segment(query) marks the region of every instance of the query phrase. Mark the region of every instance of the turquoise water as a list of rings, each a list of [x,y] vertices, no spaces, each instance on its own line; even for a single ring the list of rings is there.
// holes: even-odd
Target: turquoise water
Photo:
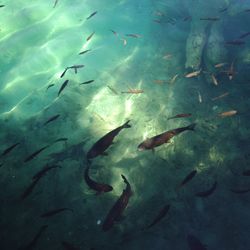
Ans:
[[[0,134],[1,142],[0,177],[1,191],[0,250],[25,249],[113,249],[178,250],[191,249],[250,250],[249,233],[250,229],[249,198],[250,179],[248,171],[250,159],[249,148],[249,90],[250,49],[249,44],[250,0],[239,1],[165,0],[74,0],[45,1],[5,0],[0,9]],[[114,143],[105,151],[108,155],[99,155],[88,162],[86,155],[100,138],[122,125],[129,119],[131,127],[122,129],[114,139]],[[179,128],[194,124],[195,130],[182,132],[153,150],[138,150],[138,145],[149,138]],[[132,189],[132,195],[117,216],[113,226],[107,232],[102,229],[110,210],[127,186],[121,176],[125,176]],[[90,166],[89,175],[92,180],[112,186],[113,191],[97,194],[85,181],[86,166]],[[169,209],[154,226],[147,228],[167,204]],[[32,176],[48,166],[54,166],[37,180]],[[62,208],[70,209],[43,218],[42,214]],[[64,69],[75,65],[85,65],[79,69],[69,68],[61,78]],[[200,198],[196,193],[208,191],[212,192]],[[193,238],[201,244],[200,248],[191,242]],[[186,181],[182,181],[194,171],[195,175]],[[70,80],[65,88],[61,89],[66,80]],[[168,119],[179,114],[184,117]],[[215,189],[211,189],[216,181]]]

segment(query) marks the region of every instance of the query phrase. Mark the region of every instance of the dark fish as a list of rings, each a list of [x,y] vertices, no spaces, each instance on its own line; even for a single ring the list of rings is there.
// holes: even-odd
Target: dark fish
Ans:
[[[62,142],[67,142],[68,140],[68,138],[60,138],[56,139],[53,143],[59,142],[64,141]]]
[[[70,80],[66,80],[61,86],[58,92],[58,97],[60,94],[64,89],[67,85],[69,81]]]
[[[90,19],[92,17],[97,14],[97,11],[94,12],[87,17],[86,20]]]
[[[9,147],[4,150],[1,156],[5,156],[12,151],[15,147],[19,145],[21,143],[17,143],[13,144],[13,145]]]
[[[0,5],[0,8],[5,7],[5,5]]]
[[[207,18],[200,18],[200,20],[211,21],[217,21],[221,19],[217,17],[209,17]]]
[[[184,186],[185,184],[192,180],[195,175],[196,175],[197,171],[198,170],[194,170],[186,176],[179,186],[180,187]]]
[[[36,151],[27,157],[24,161],[25,162],[27,162],[33,159],[44,150],[50,146],[48,145],[44,147],[43,147],[40,149]]]
[[[239,194],[243,194],[246,193],[250,191],[250,188],[246,189],[230,189],[231,192]]]
[[[70,69],[74,69],[75,73],[76,74],[77,74],[77,70],[84,67],[84,65],[74,65],[67,68]]]
[[[245,32],[247,33],[243,33],[240,37],[239,35],[239,39],[242,39],[250,35],[250,32]]]
[[[164,218],[168,212],[170,208],[170,205],[165,205],[160,211],[159,213],[149,226],[146,228],[150,228],[156,224]]]
[[[61,166],[59,165],[54,165],[50,166],[46,165],[46,166],[35,174],[32,178],[34,180],[39,179],[46,174],[46,173],[52,169],[57,168],[61,168]]]
[[[122,129],[131,127],[129,124],[130,120],[129,120],[121,126],[109,132],[97,141],[91,148],[88,152],[87,154],[87,158],[88,160],[96,157],[100,155],[105,155],[105,150],[111,145],[112,145],[114,139],[119,133]]]
[[[139,143],[138,149],[139,151],[148,150],[154,150],[154,148],[160,146],[165,143],[168,143],[170,139],[179,134],[187,130],[194,130],[194,128],[196,124],[194,123],[195,124],[191,124],[188,126],[179,128],[167,131],[163,133],[147,139],[140,144]]]
[[[59,0],[55,0],[55,2],[53,8],[55,8]]]
[[[46,91],[50,88],[54,86],[56,84],[52,84],[48,85],[47,89],[46,90]]]
[[[88,36],[86,40],[87,41],[88,41],[92,38],[95,33],[94,31],[93,33],[90,33],[92,34]]]
[[[20,248],[23,250],[31,250],[36,248],[37,243],[43,232],[47,229],[48,225],[45,225],[41,226],[38,232],[33,239],[27,246],[23,247]]]
[[[126,185],[127,185],[125,190],[124,190],[119,198],[115,203],[109,212],[105,219],[102,227],[103,231],[107,231],[113,227],[114,223],[120,219],[122,215],[123,212],[128,204],[129,200],[132,195],[132,192],[131,187],[124,175],[121,175]]]
[[[245,176],[250,176],[250,170],[246,170],[242,172],[242,175]]]
[[[189,234],[187,237],[187,239],[190,250],[207,250],[206,246],[201,243],[200,240],[193,235]]]
[[[228,7],[226,7],[224,8],[219,10],[219,13],[222,13],[228,10]]]
[[[80,248],[77,248],[70,243],[66,242],[67,241],[62,241],[62,246],[63,246],[65,250],[77,250]]]
[[[95,81],[93,80],[88,80],[90,81],[86,81],[82,83],[80,83],[80,85],[85,84],[89,84]]]
[[[81,55],[86,53],[92,50],[90,49],[83,51],[78,54]]]
[[[39,217],[44,218],[45,218],[53,216],[57,214],[65,211],[69,211],[73,212],[73,209],[67,208],[58,208],[60,209],[55,209],[44,213],[40,215],[42,216]]]
[[[116,37],[118,34],[116,31],[112,30],[110,30]]]
[[[22,194],[21,196],[21,200],[23,200],[29,196],[40,179],[41,178],[38,178],[32,181],[32,182],[25,190]]]
[[[196,196],[201,197],[207,197],[211,195],[215,190],[217,186],[217,182],[215,181],[211,188],[205,191],[199,192],[195,194]]]
[[[89,187],[90,188],[98,192],[96,193],[99,194],[106,192],[109,192],[113,190],[113,187],[107,184],[99,183],[98,183],[90,178],[89,176],[89,172],[90,164],[88,164],[85,170],[84,174],[84,178],[86,183]]]
[[[234,45],[238,46],[246,44],[245,43],[245,41],[239,40],[231,40],[233,41],[229,41],[225,42],[225,44],[230,45]]]
[[[68,67],[66,68],[65,69],[61,75],[60,78],[62,78],[64,76],[68,69]]]
[[[168,120],[176,118],[180,118],[189,117],[193,114],[190,113],[186,113],[182,114],[178,114],[172,117],[168,118]]]
[[[127,34],[125,35],[131,37],[136,38],[140,38],[142,36],[138,34]]]
[[[56,114],[58,115],[55,115],[51,117],[43,124],[44,126],[53,121],[57,120],[60,116],[60,114]]]

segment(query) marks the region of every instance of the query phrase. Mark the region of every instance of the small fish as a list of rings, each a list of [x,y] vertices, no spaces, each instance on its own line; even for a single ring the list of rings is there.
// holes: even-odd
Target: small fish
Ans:
[[[214,75],[215,74],[211,74],[211,77],[214,84],[216,87],[218,85],[218,81]]]
[[[81,55],[82,55],[92,50],[90,49],[83,51],[78,54]]]
[[[197,170],[194,170],[186,176],[178,187],[179,188],[183,186],[193,179],[193,177],[197,174]]]
[[[5,5],[0,5],[0,8],[5,7]]]
[[[68,67],[66,68],[65,69],[61,75],[60,78],[62,78],[64,76],[68,69]]]
[[[111,229],[116,221],[118,221],[121,217],[123,212],[127,206],[130,198],[132,195],[132,190],[130,185],[128,181],[124,175],[121,175],[126,185],[126,189],[124,190],[119,198],[112,207],[108,213],[106,217],[102,226],[103,231],[107,231]]]
[[[108,85],[107,86],[114,94],[119,95],[119,93],[112,87]]]
[[[62,246],[63,246],[65,250],[79,250],[79,248],[77,248],[70,243],[66,242],[67,241],[62,241]]]
[[[187,237],[187,240],[190,250],[207,250],[206,246],[201,243],[200,240],[193,235],[189,234]]]
[[[140,38],[142,36],[138,34],[126,34],[126,36],[136,38]]]
[[[238,112],[235,110],[232,110],[224,112],[217,114],[221,117],[224,118],[225,117],[229,117],[237,114]]]
[[[163,59],[167,60],[172,58],[173,55],[171,54],[167,54],[163,56]]]
[[[225,44],[230,45],[240,46],[245,44],[245,41],[239,40],[241,39],[238,39],[234,40],[225,42]]]
[[[228,7],[226,7],[221,9],[220,8],[219,13],[221,13],[226,12],[228,9]]]
[[[213,101],[220,99],[229,95],[229,92],[226,92],[218,96],[211,99]]]
[[[227,74],[229,78],[229,80],[232,80],[234,76],[237,72],[234,71],[234,60],[231,64],[229,69],[225,71],[221,71]]]
[[[250,170],[246,170],[242,172],[242,175],[245,176],[250,176]]]
[[[163,84],[169,81],[165,80],[157,79],[153,81],[155,82],[153,83],[158,84]]]
[[[154,150],[154,148],[162,145],[169,142],[170,139],[179,134],[185,131],[190,130],[194,130],[196,124],[194,123],[188,126],[175,129],[164,132],[153,137],[147,139],[141,143],[140,143],[138,147],[137,147],[139,151],[150,150]]]
[[[211,21],[218,21],[221,19],[217,17],[209,17],[207,18],[200,18],[200,20]]]
[[[68,140],[68,138],[65,138],[64,137],[56,139],[53,143],[59,142],[64,141],[62,142],[67,142]]]
[[[85,84],[89,84],[95,81],[93,80],[88,80],[90,81],[86,81],[82,83],[80,83],[80,85]]]
[[[36,178],[38,179],[33,180],[31,184],[25,189],[21,196],[21,200],[23,200],[29,196],[32,192],[35,187],[40,179],[41,178]]]
[[[242,39],[250,35],[250,32],[245,32],[247,33],[243,33],[240,37],[239,35],[239,39]]]
[[[65,80],[65,81],[61,86],[58,92],[58,98],[60,94],[64,89],[67,85],[69,81],[70,80]]]
[[[86,41],[88,41],[92,38],[95,33],[94,31],[93,33],[92,33],[87,37]]]
[[[55,115],[49,118],[43,125],[43,126],[47,125],[47,124],[52,122],[56,120],[60,117],[60,114],[56,114],[58,115]]]
[[[104,154],[108,147],[112,145],[114,138],[119,134],[122,129],[131,127],[130,123],[129,125],[130,120],[124,123],[124,124],[109,132],[98,140],[90,149],[87,153],[87,158],[88,160]]]
[[[123,41],[123,45],[126,46],[127,44],[127,40],[123,38],[120,39]]]
[[[198,92],[198,99],[199,103],[202,103],[202,97],[199,91]]]
[[[118,36],[118,33],[116,31],[112,30],[109,30],[116,36]]]
[[[160,211],[156,217],[152,222],[152,223],[147,226],[147,228],[151,228],[152,227],[159,222],[165,217],[168,212],[170,208],[170,205],[165,205]]]
[[[96,10],[95,12],[94,12],[87,17],[86,20],[90,19],[92,17],[98,13]]]
[[[174,85],[174,83],[177,78],[179,74],[176,74],[170,81],[169,83],[172,85],[173,83]]]
[[[168,120],[178,118],[180,118],[189,117],[193,115],[190,113],[181,113],[183,114],[178,114],[169,118],[168,119]]]
[[[200,74],[201,70],[200,68],[200,70],[189,73],[184,76],[187,78],[189,78],[196,77]]]
[[[121,93],[137,94],[145,93],[144,92],[144,91],[140,89],[132,89],[130,87],[128,91],[122,91]]]
[[[231,192],[239,194],[243,194],[249,192],[250,190],[250,188],[246,188],[248,189],[230,189]]]
[[[46,89],[46,91],[50,88],[54,86],[56,84],[52,84],[48,85],[48,87]]]
[[[208,190],[196,193],[195,195],[199,197],[207,197],[211,195],[215,190],[217,186],[217,182],[215,181],[211,188],[208,189]]]
[[[226,65],[228,63],[219,63],[213,66],[216,68],[220,68]]]
[[[65,211],[69,211],[74,212],[73,209],[67,208],[58,208],[60,209],[55,209],[44,213],[39,216],[42,218],[47,218],[53,216],[57,214]]]
[[[36,249],[36,246],[38,241],[42,234],[48,227],[48,225],[45,225],[41,226],[38,232],[30,243],[26,246],[20,248],[20,250],[31,250]]]
[[[20,143],[16,143],[11,146],[5,149],[1,155],[1,156],[5,156],[11,152],[16,146],[20,145]]]
[[[50,166],[46,165],[46,166],[35,174],[32,178],[34,180],[39,179],[45,175],[46,173],[52,169],[57,168],[61,168],[61,166],[59,165],[54,165]]]
[[[50,146],[48,145],[46,146],[45,146],[38,150],[33,153],[27,157],[24,161],[25,163],[31,161],[33,159],[39,154],[47,148]]]
[[[102,183],[98,183],[90,178],[89,175],[89,171],[90,165],[89,163],[85,169],[84,176],[84,178],[86,183],[89,187],[89,188],[94,190],[98,192],[96,193],[99,194],[106,192],[109,192],[113,190],[113,187],[107,184]]]

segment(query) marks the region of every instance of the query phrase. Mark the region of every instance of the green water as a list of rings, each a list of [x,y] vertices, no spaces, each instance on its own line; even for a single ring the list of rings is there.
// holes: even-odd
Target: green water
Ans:
[[[0,135],[1,142],[0,177],[1,190],[0,223],[0,250],[31,249],[67,249],[61,242],[67,242],[79,249],[173,250],[198,249],[188,243],[188,235],[193,235],[209,250],[250,250],[249,232],[250,228],[249,193],[238,194],[230,190],[249,190],[250,178],[241,174],[249,169],[249,135],[249,93],[250,36],[238,37],[250,31],[250,0],[235,1],[167,0],[59,0],[53,9],[55,1],[27,0],[5,0],[0,10]],[[86,154],[98,139],[123,124],[130,119],[131,127],[122,130],[108,149],[107,156],[100,155],[91,161],[90,176],[97,182],[111,185],[114,191],[96,195],[95,191],[90,189],[84,179],[84,171],[87,165]],[[126,187],[121,174],[127,177],[133,193],[119,221],[106,233],[101,229],[108,213]],[[192,124],[196,124],[195,131],[188,131],[174,137],[167,143],[152,150],[138,151],[137,146],[146,139],[171,130]],[[22,196],[32,182],[32,176],[48,164],[61,166],[47,172],[39,181],[30,194],[22,200]],[[168,203],[171,209],[153,228],[145,229]],[[69,208],[74,211],[65,211],[47,218],[41,218],[40,214],[60,208]],[[212,194],[205,198],[196,197],[196,193],[210,189],[216,180],[217,186]],[[194,177],[179,189],[180,182],[194,170],[198,171]],[[27,247],[43,225],[48,225],[31,248]],[[75,65],[85,65],[75,73],[73,69],[68,69],[64,77],[60,77],[65,68]],[[49,146],[30,161],[24,162],[27,157],[45,146]],[[236,109],[237,114],[223,118],[218,114]],[[183,113],[192,115],[187,117],[168,120],[168,118]],[[196,77],[186,78],[186,74],[201,70]],[[132,90],[142,90],[141,94],[121,93]],[[67,79],[68,83],[58,97],[59,89]],[[20,143],[5,155],[4,151],[16,143]],[[55,115],[61,116],[45,125],[43,124]],[[227,73],[234,66],[232,81]],[[226,63],[221,69],[214,66],[220,63]],[[200,18],[219,18],[216,20],[200,20]],[[228,43],[237,41],[243,41],[242,45]],[[54,142],[60,138],[67,138],[67,141]],[[91,80],[95,80],[88,84],[79,84]],[[213,82],[212,75],[216,78],[218,84]],[[91,50],[81,55],[79,53],[86,50]],[[86,39],[94,32],[92,39]],[[96,10],[95,15],[86,20]],[[126,35],[133,33],[136,37]]]

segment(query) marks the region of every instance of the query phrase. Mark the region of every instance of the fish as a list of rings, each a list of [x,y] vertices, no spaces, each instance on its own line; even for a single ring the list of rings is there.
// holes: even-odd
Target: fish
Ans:
[[[77,248],[70,243],[66,242],[67,241],[62,241],[62,246],[63,246],[65,250],[77,250],[80,248]]]
[[[99,12],[96,11],[94,12],[87,17],[86,20],[87,20],[94,16]]]
[[[250,32],[245,32],[247,33],[243,33],[240,37],[239,35],[239,39],[242,39],[250,35]]]
[[[152,227],[159,222],[165,217],[168,212],[170,208],[170,205],[168,204],[166,205],[162,208],[158,214],[152,222],[153,223],[150,223],[147,227],[147,229]]]
[[[10,153],[13,149],[19,145],[20,145],[20,143],[16,143],[11,146],[5,149],[1,155],[1,156],[5,156]]]
[[[171,54],[167,54],[163,56],[163,59],[167,60],[172,58],[173,55]]]
[[[5,7],[5,5],[0,5],[0,8]]]
[[[191,21],[192,20],[192,16],[187,16],[183,18],[184,23],[186,21]]]
[[[218,85],[218,81],[214,75],[215,74],[211,74],[211,77],[214,84],[216,87]]]
[[[225,71],[221,71],[227,74],[229,78],[229,81],[230,79],[231,81],[236,73],[234,70],[234,62],[232,62],[229,69]]]
[[[189,73],[185,75],[186,78],[190,78],[195,77],[199,75],[201,71],[201,68],[200,70]]]
[[[89,172],[90,164],[87,164],[87,168],[86,166],[84,173],[84,178],[86,183],[89,187],[89,188],[94,190],[98,192],[96,193],[99,194],[112,191],[113,189],[113,187],[107,184],[102,183],[98,183],[90,178],[89,176]]]
[[[175,84],[174,83],[177,78],[179,74],[176,74],[170,81],[169,83],[171,84]]]
[[[60,78],[62,78],[64,76],[68,69],[68,68],[67,66],[61,75]]]
[[[213,101],[220,99],[229,95],[229,92],[226,92],[218,96],[211,99]]]
[[[242,172],[242,175],[245,176],[250,176],[250,170],[246,170]]]
[[[58,115],[55,115],[51,117],[43,124],[44,126],[47,125],[47,124],[52,122],[56,120],[60,117],[60,114],[56,114]]]
[[[228,7],[226,7],[221,9],[220,8],[219,13],[221,13],[226,12],[228,9]]]
[[[106,154],[105,152],[108,148],[108,147],[112,145],[114,139],[119,133],[122,129],[131,127],[130,123],[129,125],[130,120],[124,123],[124,124],[109,132],[98,140],[89,150],[87,153],[87,159],[89,160],[94,158],[100,155],[104,155]]]
[[[207,197],[211,195],[215,190],[217,186],[217,182],[215,181],[211,188],[208,189],[208,190],[200,192],[197,192],[195,195],[199,197]]]
[[[61,168],[61,166],[59,165],[53,165],[49,166],[47,163],[47,165],[35,174],[32,178],[34,180],[39,179],[43,176],[49,171],[52,169],[57,168]]]
[[[199,239],[194,236],[194,235],[188,234],[187,239],[187,240],[190,250],[207,250],[207,247],[203,244],[201,243]]]
[[[107,86],[114,94],[119,95],[119,93],[112,87],[108,85]]]
[[[53,143],[64,141],[65,142],[69,141],[68,140],[68,138],[63,137],[61,138],[56,139]]]
[[[73,209],[67,208],[58,208],[60,209],[55,209],[44,213],[39,216],[42,218],[47,218],[53,216],[57,214],[65,211],[69,211],[74,212]]]
[[[93,33],[92,33],[87,37],[86,41],[88,41],[92,38],[95,33],[94,31]]]
[[[82,83],[80,83],[80,85],[85,84],[89,84],[95,81],[96,80],[88,80],[90,81],[86,81]]]
[[[221,19],[218,17],[208,17],[206,18],[200,18],[200,20],[209,21],[218,21]]]
[[[75,73],[76,74],[77,74],[77,70],[84,67],[86,65],[75,65],[68,67],[68,69],[74,69]]]
[[[220,68],[226,65],[228,63],[219,63],[213,66],[216,68]]]
[[[118,33],[116,31],[112,30],[109,30],[116,36],[118,36]]]
[[[123,41],[123,45],[126,46],[127,44],[127,40],[123,38],[120,39]]]
[[[166,80],[156,79],[154,81],[155,84],[163,84],[169,81]]]
[[[32,240],[27,246],[21,247],[21,250],[29,250],[36,249],[36,246],[39,239],[43,233],[48,227],[48,225],[45,225],[41,226],[39,230]]]
[[[244,43],[246,42],[239,39],[235,39],[237,40],[227,41],[226,40],[225,44],[230,45],[240,46],[246,44]]]
[[[167,131],[155,136],[148,139],[147,139],[138,145],[138,147],[137,147],[139,151],[148,150],[154,150],[155,147],[161,146],[161,145],[169,142],[171,138],[187,130],[191,130],[193,131],[196,125],[197,124],[193,123],[188,126],[184,127],[182,127]]]
[[[128,91],[122,91],[121,93],[137,94],[145,93],[144,92],[144,91],[140,89],[132,89],[130,87]]]
[[[197,170],[194,170],[188,174],[183,180],[178,187],[179,188],[183,186],[193,179],[196,174],[197,174]]]
[[[82,55],[92,50],[90,49],[83,51],[78,54],[81,55]]]
[[[45,146],[34,152],[26,158],[25,159],[24,161],[25,163],[31,161],[33,159],[43,151],[50,146],[48,145],[46,146]]]
[[[237,110],[229,110],[231,111],[222,112],[217,115],[221,117],[223,118],[226,117],[229,117],[237,114],[238,113]]]
[[[193,115],[190,113],[181,113],[183,114],[178,114],[167,119],[168,120],[178,118],[180,118],[189,117]]]
[[[63,84],[61,86],[58,92],[58,98],[59,96],[64,89],[67,85],[69,81],[70,80],[65,80]]]
[[[243,194],[249,192],[250,190],[250,188],[246,188],[248,189],[230,189],[231,192],[239,194]]]
[[[27,198],[32,192],[35,187],[40,179],[41,178],[36,178],[36,179],[32,181],[30,185],[25,189],[21,196],[21,200],[23,200]]]
[[[113,227],[114,223],[120,219],[123,213],[129,202],[129,200],[132,195],[132,191],[131,186],[128,181],[124,175],[121,175],[124,182],[125,182],[126,186],[118,200],[117,200],[108,213],[106,217],[102,226],[102,230],[104,231],[108,231],[109,230]]]
[[[55,8],[58,3],[59,0],[55,0],[53,8]]]
[[[199,91],[198,92],[198,99],[199,103],[202,103],[202,97]]]
[[[142,36],[138,34],[126,34],[126,36],[136,38],[140,38]]]
[[[54,86],[56,84],[52,84],[48,85],[48,87],[46,89],[46,91],[50,88]]]

